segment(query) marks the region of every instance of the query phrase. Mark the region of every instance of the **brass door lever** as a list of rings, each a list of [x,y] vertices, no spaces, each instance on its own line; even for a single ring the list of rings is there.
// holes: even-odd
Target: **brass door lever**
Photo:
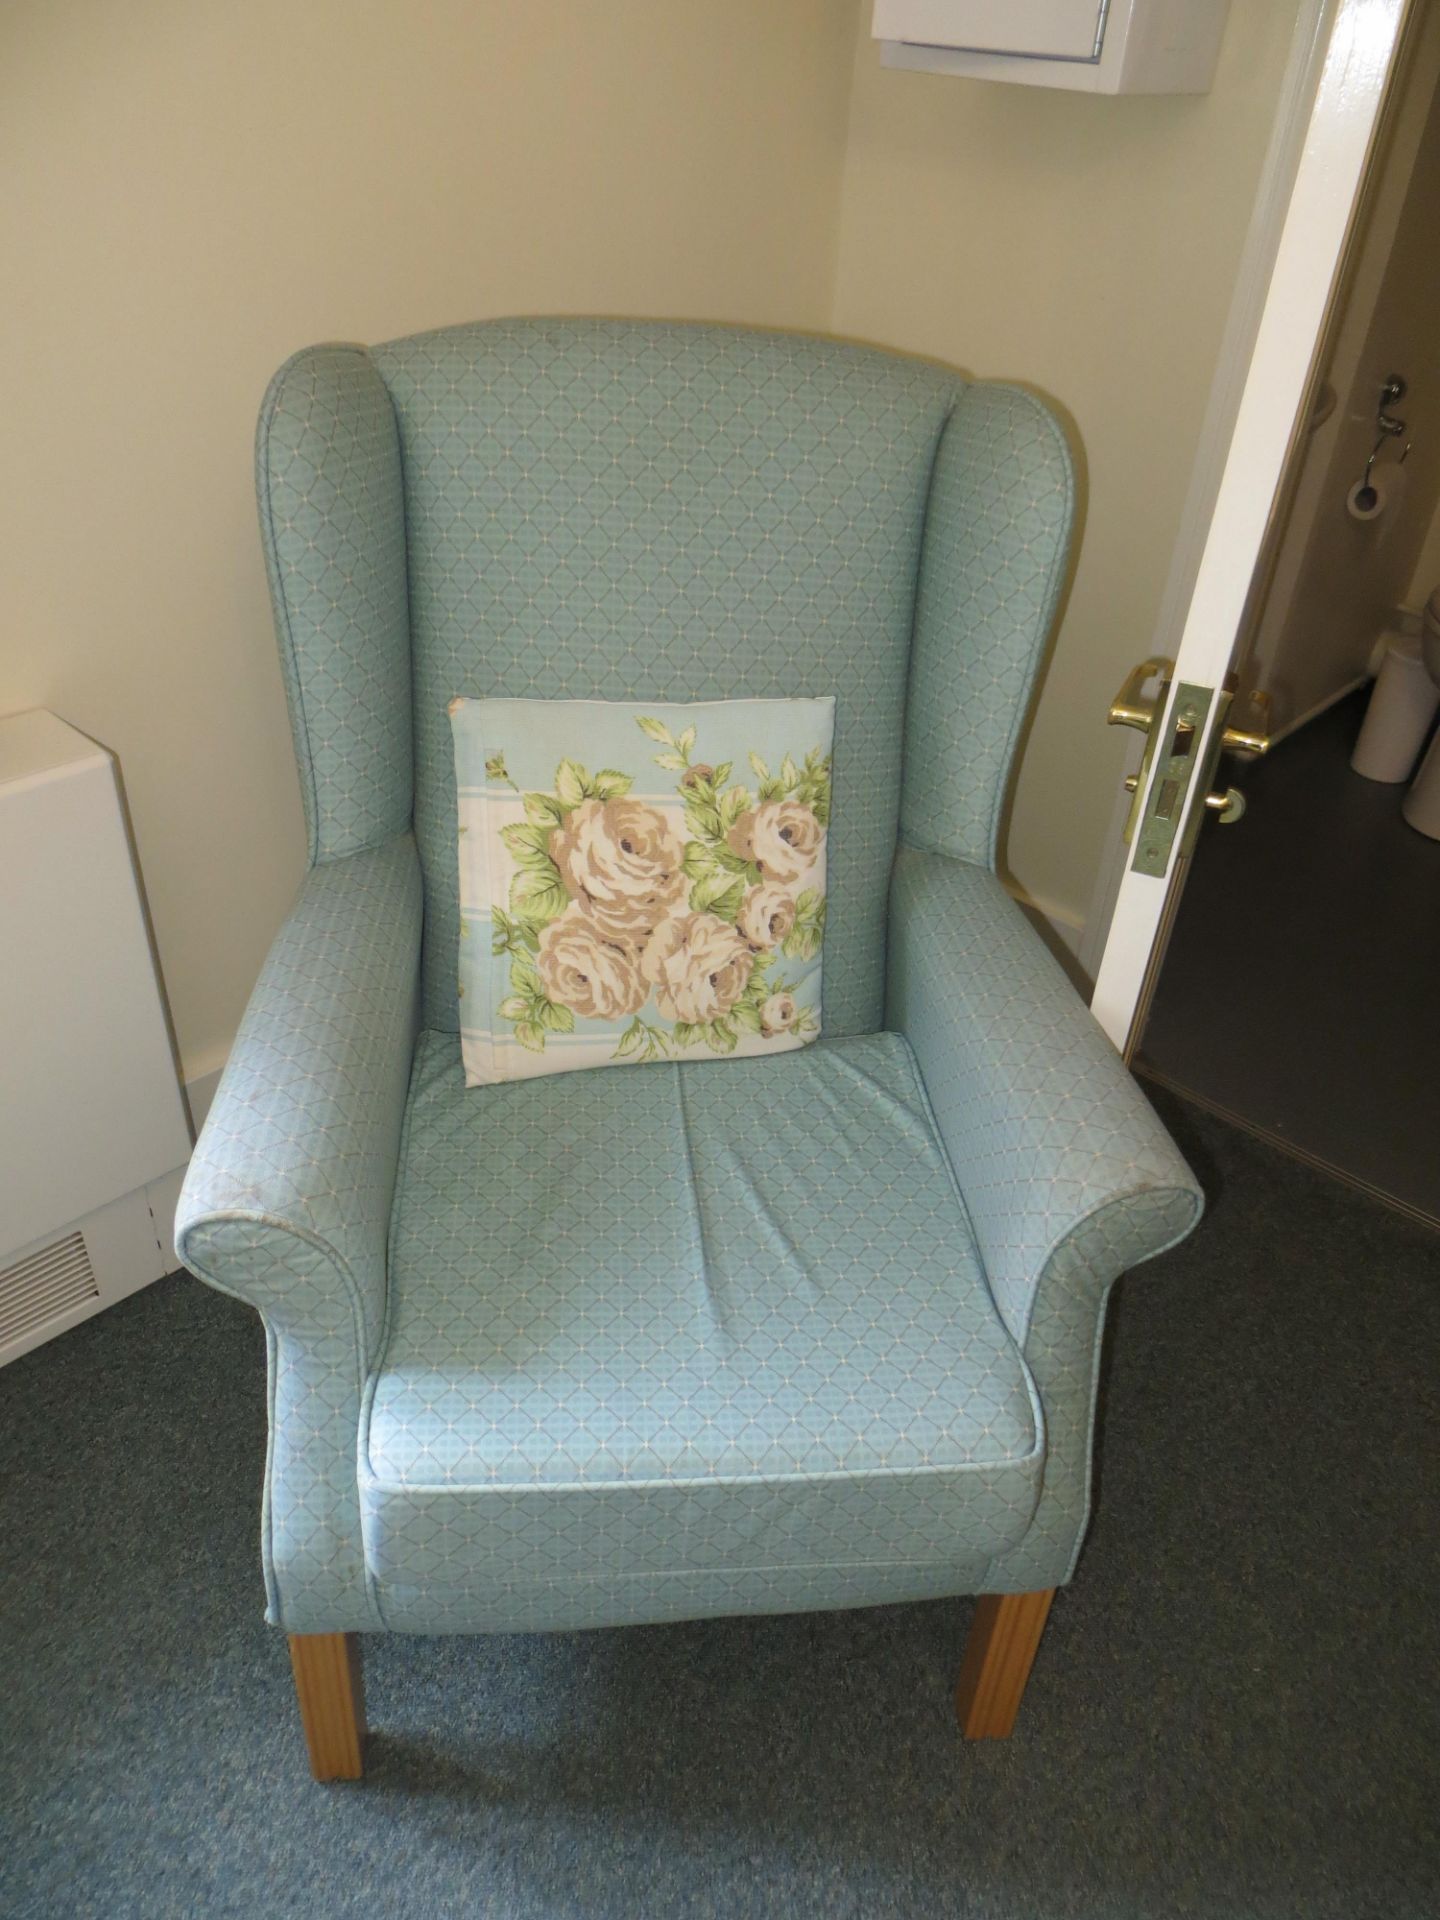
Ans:
[[[1126,726],[1149,734],[1154,723],[1159,706],[1163,703],[1163,689],[1173,672],[1174,663],[1166,657],[1149,657],[1130,672],[1108,711],[1106,724]],[[1142,697],[1145,682],[1157,676],[1162,684],[1162,694],[1151,700]]]
[[[1127,777],[1124,783],[1126,790],[1135,796],[1122,834],[1127,845],[1132,840],[1141,803],[1137,791],[1148,775],[1155,748],[1155,729],[1158,716],[1166,701],[1174,665],[1167,657],[1153,656],[1143,661],[1128,674],[1107,714],[1107,725],[1128,727],[1142,732],[1147,737],[1139,773]],[[1144,698],[1145,683],[1158,678],[1159,686],[1153,698]]]
[[[1264,755],[1270,745],[1271,697],[1267,691],[1257,689],[1250,694],[1250,705],[1259,711],[1262,731],[1255,731],[1227,726],[1221,731],[1221,751],[1256,756]]]

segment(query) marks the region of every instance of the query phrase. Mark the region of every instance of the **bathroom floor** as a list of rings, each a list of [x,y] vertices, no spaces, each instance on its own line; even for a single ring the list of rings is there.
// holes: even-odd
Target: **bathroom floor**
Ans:
[[[1418,834],[1400,816],[1405,786],[1375,784],[1353,773],[1348,765],[1369,689],[1349,696],[1282,743],[1263,761],[1229,774],[1250,803],[1242,821],[1229,826],[1207,825],[1194,860],[1136,1066],[1141,1075],[1173,1087],[1286,1149],[1440,1227],[1440,843]]]

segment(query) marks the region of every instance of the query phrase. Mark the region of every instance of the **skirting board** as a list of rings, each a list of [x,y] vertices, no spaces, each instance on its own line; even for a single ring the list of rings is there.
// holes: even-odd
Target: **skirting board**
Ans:
[[[1368,672],[1354,677],[1275,731],[1270,738],[1270,748],[1293,735],[1334,706],[1367,684],[1372,677]],[[1381,643],[1389,639],[1391,635],[1382,635]]]
[[[1006,889],[1019,906],[1082,998],[1088,1001],[1093,988],[1093,978],[1085,965],[1083,954],[1085,924],[1078,916],[1047,901],[1029,894],[1011,879],[1005,878]]]
[[[1056,940],[1072,955],[1078,955],[1084,932],[1084,922],[1080,917],[1050,901],[1032,895],[1015,885],[1007,883],[1007,890],[1023,909],[1044,921]]]
[[[220,1065],[185,1082],[184,1091],[191,1118],[193,1133],[197,1138],[210,1109],[223,1069],[223,1059]]]

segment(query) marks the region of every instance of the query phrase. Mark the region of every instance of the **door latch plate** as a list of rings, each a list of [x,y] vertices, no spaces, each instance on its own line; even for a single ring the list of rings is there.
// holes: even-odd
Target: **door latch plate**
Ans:
[[[1132,870],[1161,879],[1166,872],[1175,838],[1186,818],[1200,762],[1199,747],[1215,696],[1214,689],[1190,683],[1178,684],[1161,747],[1157,750],[1155,768],[1135,833]]]

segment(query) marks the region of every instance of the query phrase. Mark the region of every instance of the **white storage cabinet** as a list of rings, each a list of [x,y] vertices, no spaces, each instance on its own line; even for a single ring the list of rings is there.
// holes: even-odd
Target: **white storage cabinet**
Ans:
[[[171,1221],[191,1142],[113,763],[110,753],[46,710],[0,716],[0,1366],[174,1268]]]
[[[1229,0],[875,0],[871,35],[882,43],[883,64],[1023,84],[1106,93],[1202,93],[1212,83]]]

